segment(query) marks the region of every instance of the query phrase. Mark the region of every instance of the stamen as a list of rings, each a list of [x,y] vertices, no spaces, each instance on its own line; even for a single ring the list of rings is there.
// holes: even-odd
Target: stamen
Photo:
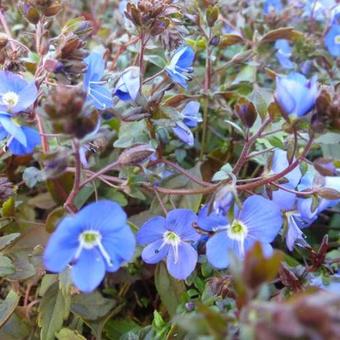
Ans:
[[[2,99],[3,103],[7,105],[9,107],[13,107],[18,104],[19,98],[18,94],[12,91],[10,91],[2,95]]]

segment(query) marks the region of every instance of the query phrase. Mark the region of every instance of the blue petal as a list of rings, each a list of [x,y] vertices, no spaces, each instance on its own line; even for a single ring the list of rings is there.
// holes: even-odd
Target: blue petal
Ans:
[[[286,81],[284,77],[277,77],[276,80],[276,86],[275,99],[278,104],[285,114],[289,115],[293,112],[296,106],[294,98],[287,89],[286,86]]]
[[[296,215],[290,215],[288,219],[288,229],[286,237],[286,243],[287,247],[290,251],[294,251],[293,250],[295,243],[297,243],[301,246],[306,246],[308,245],[306,241],[304,239],[304,235],[302,231],[300,229],[298,225],[299,221],[299,217]]]
[[[129,93],[127,92],[125,92],[119,89],[117,89],[114,94],[120,99],[124,101],[128,101],[132,100],[132,99]]]
[[[72,280],[76,287],[83,292],[88,293],[92,292],[100,284],[103,279],[105,275],[105,265],[104,260],[99,252],[95,247],[91,249],[83,249],[77,261],[73,266],[71,272]]]
[[[0,71],[0,94],[1,96],[7,92],[11,92],[18,93],[24,88],[26,87],[28,83],[23,79],[23,78],[16,74],[8,71]]]
[[[87,92],[87,90],[91,81],[93,82],[97,82],[101,80],[104,74],[105,66],[105,62],[101,54],[95,52],[91,52],[89,56],[84,59],[84,61],[87,65],[87,69],[84,75],[84,87]]]
[[[100,110],[104,110],[113,107],[113,100],[111,91],[107,88],[105,86],[97,84],[90,84],[90,85],[88,89],[88,96],[91,101],[96,108]]]
[[[167,231],[165,225],[165,218],[161,216],[157,216],[150,219],[146,222],[144,223],[140,229],[137,234],[137,242],[142,245],[150,243],[163,238],[163,234]]]
[[[192,211],[188,209],[174,209],[167,214],[166,221],[166,229],[175,232],[179,236],[180,236],[182,240],[189,241],[194,241],[199,240],[200,236],[193,227],[194,223],[197,223],[197,215]]]
[[[8,132],[9,135],[17,140],[24,146],[27,146],[27,139],[22,127],[17,124],[8,116],[1,114],[0,117],[0,123],[4,129]]]
[[[280,64],[283,68],[290,69],[294,67],[294,65],[290,59],[287,55],[279,51],[275,54]]]
[[[75,222],[74,217],[65,217],[58,226],[54,232],[49,239],[46,247],[44,252],[43,259],[44,264],[47,270],[54,272],[62,272],[71,261],[75,254],[79,245],[79,241],[78,239],[80,232],[79,226]]]
[[[209,263],[215,267],[220,269],[225,268],[229,266],[229,251],[235,248],[234,241],[229,238],[226,231],[220,231],[215,234],[207,241],[206,246],[206,255]]]
[[[325,179],[325,183],[324,187],[326,188],[330,188],[339,192],[340,192],[340,176],[326,176]]]
[[[172,129],[174,133],[181,141],[190,146],[193,146],[194,144],[194,138],[193,134],[189,128],[183,123],[181,122],[177,122],[175,127],[172,128]]]
[[[248,228],[248,233],[247,237],[250,237],[261,242],[268,243],[272,242],[276,236],[279,232],[282,225],[282,218],[280,208],[273,202],[258,195],[254,195],[247,198],[243,205],[243,207],[239,214],[237,218],[243,222]]]
[[[174,69],[170,69],[169,67],[166,67],[165,70],[172,81],[176,83],[185,89],[187,89],[188,86],[187,81],[187,77]]]
[[[192,65],[195,57],[195,53],[193,49],[189,46],[181,46],[175,53],[171,61],[170,65],[175,65],[181,68],[182,69],[190,68]]]
[[[218,230],[217,229],[222,226],[224,227],[228,225],[229,224],[228,219],[224,216],[220,214],[213,212],[208,215],[208,211],[209,209],[207,205],[200,210],[200,211],[198,215],[198,220],[197,222],[200,228],[201,228],[208,231]]]
[[[41,141],[40,135],[36,129],[25,126],[21,128],[26,137],[27,142],[27,146],[23,146],[15,137],[9,144],[8,147],[10,151],[13,155],[19,155],[17,156],[29,154],[33,152],[36,146],[40,145]]]
[[[294,209],[296,200],[296,195],[293,193],[288,192],[282,189],[279,189],[272,192],[272,201],[276,203],[280,208],[282,210],[290,210]],[[287,189],[291,189],[289,186],[284,184],[283,186],[287,188]]]
[[[104,247],[109,254],[113,263],[113,266],[107,266],[107,271],[116,271],[123,262],[127,262],[131,260],[134,254],[136,243],[135,237],[131,230],[127,225],[122,228],[109,233],[105,233],[102,239],[102,243]]]
[[[1,124],[0,127],[0,141],[8,137],[9,135],[7,131],[1,127]]]
[[[19,98],[18,101],[17,105],[12,108],[10,112],[16,113],[24,110],[31,106],[35,101],[38,95],[38,91],[36,86],[34,82],[32,82],[27,84],[21,91],[17,93]]]
[[[184,117],[183,121],[188,127],[193,128],[197,126],[198,122],[202,122],[202,118],[199,112],[200,107],[200,103],[196,101],[190,101],[189,104],[188,102],[182,111],[182,114]]]
[[[283,7],[281,1],[282,0],[265,0],[264,5],[264,6],[263,10],[264,14],[268,14],[272,11],[277,12],[275,13],[279,13],[281,12]]]
[[[276,174],[279,173],[288,167],[289,163],[288,162],[287,156],[287,152],[283,150],[279,149],[275,149],[272,160],[272,172]],[[286,183],[286,184],[288,188],[295,189],[301,178],[301,172],[299,168],[300,167],[296,167],[291,171],[285,175],[285,178],[290,182]]]
[[[170,247],[171,246],[167,244],[163,244],[163,240],[162,239],[151,243],[144,248],[141,255],[144,262],[145,262],[149,264],[154,264],[159,262],[168,254]]]
[[[101,200],[96,202],[91,203],[82,208],[75,216],[75,221],[77,225],[81,226],[82,230],[95,230],[100,231],[104,238],[106,233],[110,233],[118,230],[127,224],[127,218],[126,214],[119,204],[108,200]]]
[[[166,264],[167,262],[167,268],[170,274],[175,278],[179,280],[185,280],[194,270],[197,262],[198,256],[196,250],[190,245],[184,242],[181,242],[178,247],[178,259],[176,259],[175,254],[174,248],[171,247],[168,254]]]
[[[297,206],[299,212],[302,218],[303,219],[307,221],[313,221],[317,218],[318,214],[318,211],[317,206],[312,212],[312,208],[313,200],[312,198],[300,198],[302,199],[298,199]]]

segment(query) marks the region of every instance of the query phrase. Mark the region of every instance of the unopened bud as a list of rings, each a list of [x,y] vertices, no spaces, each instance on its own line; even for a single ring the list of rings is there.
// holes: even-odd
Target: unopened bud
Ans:
[[[255,107],[253,103],[249,101],[244,98],[241,98],[237,104],[235,106],[235,111],[238,116],[244,125],[249,128],[252,127],[256,120],[257,116],[256,108]]]
[[[121,165],[136,165],[141,163],[147,160],[155,151],[155,149],[149,145],[145,144],[141,144],[143,145],[138,145],[130,148],[123,151],[118,158],[117,162]]]

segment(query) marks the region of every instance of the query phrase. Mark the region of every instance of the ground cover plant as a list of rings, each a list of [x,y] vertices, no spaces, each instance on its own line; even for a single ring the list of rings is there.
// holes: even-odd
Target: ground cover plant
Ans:
[[[127,1],[105,0],[7,0],[0,4],[0,339],[82,340],[91,339],[337,339],[340,332],[340,233],[340,4],[335,0],[187,0],[133,0]]]

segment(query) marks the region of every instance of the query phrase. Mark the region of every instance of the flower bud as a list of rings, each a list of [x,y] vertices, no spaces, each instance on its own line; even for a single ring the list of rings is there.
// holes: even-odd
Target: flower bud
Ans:
[[[257,117],[257,114],[256,109],[253,103],[244,98],[241,98],[235,106],[235,111],[238,116],[242,122],[247,128],[251,128],[255,122]]]
[[[123,151],[118,158],[117,162],[121,165],[125,166],[126,165],[134,165],[142,163],[142,162],[147,160],[155,151],[155,149],[149,145],[145,144],[141,144],[143,145],[137,145]]]
[[[218,6],[214,5],[216,6],[209,6],[206,12],[206,17],[207,23],[209,27],[213,27],[218,18],[219,14],[219,10]]]

